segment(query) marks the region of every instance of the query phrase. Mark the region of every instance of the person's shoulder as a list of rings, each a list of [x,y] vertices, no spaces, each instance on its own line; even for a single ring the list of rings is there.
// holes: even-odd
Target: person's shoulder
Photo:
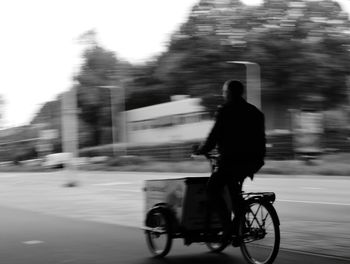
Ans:
[[[246,105],[250,112],[257,116],[263,117],[264,116],[263,112],[254,105],[247,102],[246,101]]]

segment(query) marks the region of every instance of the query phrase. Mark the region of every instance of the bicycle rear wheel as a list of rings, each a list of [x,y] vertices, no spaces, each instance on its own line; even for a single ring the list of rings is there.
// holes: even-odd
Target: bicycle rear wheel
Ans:
[[[240,222],[239,235],[242,239],[240,247],[243,255],[248,262],[252,264],[272,264],[278,253],[280,242],[280,237],[279,220],[276,212],[271,203],[265,202],[267,203],[251,202],[246,208]]]

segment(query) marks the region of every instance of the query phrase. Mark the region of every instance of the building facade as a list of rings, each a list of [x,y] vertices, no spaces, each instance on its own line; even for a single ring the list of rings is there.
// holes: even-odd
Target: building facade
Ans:
[[[127,142],[131,144],[148,144],[155,143],[180,142],[194,140],[199,140],[205,138],[213,125],[213,120],[210,119],[209,115],[201,104],[199,98],[185,98],[176,98],[169,102],[132,110],[126,112],[127,128]]]

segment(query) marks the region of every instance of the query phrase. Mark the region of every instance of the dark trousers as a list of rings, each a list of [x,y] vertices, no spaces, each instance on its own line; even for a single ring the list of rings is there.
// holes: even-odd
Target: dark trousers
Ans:
[[[238,219],[236,216],[239,215],[240,211],[242,207],[242,196],[241,198],[242,186],[244,177],[240,175],[234,175],[228,170],[219,169],[212,174],[208,181],[207,186],[207,195],[211,211],[217,212],[224,230],[224,232],[229,232],[237,235],[238,229]],[[232,227],[231,218],[231,212],[228,207],[224,198],[224,189],[227,185],[229,194],[231,200],[232,210],[235,216],[234,221],[234,225]]]

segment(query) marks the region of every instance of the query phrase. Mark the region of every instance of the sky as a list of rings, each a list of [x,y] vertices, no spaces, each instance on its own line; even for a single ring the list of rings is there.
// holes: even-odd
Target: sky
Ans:
[[[15,126],[28,124],[45,102],[55,99],[58,94],[70,88],[72,84],[72,77],[79,69],[81,54],[84,47],[77,40],[80,35],[90,29],[95,29],[98,33],[98,40],[106,48],[115,52],[119,58],[125,59],[132,63],[141,63],[165,50],[170,36],[186,20],[193,5],[199,2],[198,0],[60,0],[13,0],[0,2],[0,94],[5,101],[3,120],[0,124],[0,129]],[[338,0],[346,11],[350,12],[350,0]],[[252,5],[259,4],[263,0],[242,0],[242,2]]]

